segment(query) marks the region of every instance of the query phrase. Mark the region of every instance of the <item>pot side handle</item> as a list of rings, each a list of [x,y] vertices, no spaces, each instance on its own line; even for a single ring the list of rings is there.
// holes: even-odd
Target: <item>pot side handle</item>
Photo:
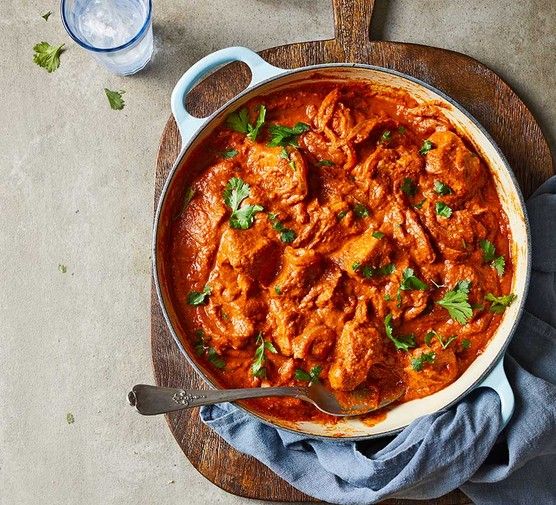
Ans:
[[[186,111],[184,103],[186,96],[196,83],[208,73],[220,66],[236,61],[241,61],[249,66],[252,76],[248,89],[264,80],[285,72],[285,70],[271,65],[250,49],[243,47],[230,47],[208,54],[189,68],[180,79],[174,88],[171,97],[171,109],[179,129],[182,139],[182,146],[186,145],[206,121],[207,118],[197,118],[191,115]]]
[[[503,421],[502,429],[507,425],[512,416],[514,410],[515,402],[514,394],[506,375],[503,364],[504,362],[504,357],[502,357],[495,366],[490,373],[476,388],[487,387],[492,389],[500,396],[502,423]]]

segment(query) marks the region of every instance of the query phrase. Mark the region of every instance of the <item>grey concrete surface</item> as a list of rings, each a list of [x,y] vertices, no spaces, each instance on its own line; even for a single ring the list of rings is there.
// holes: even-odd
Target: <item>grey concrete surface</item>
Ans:
[[[134,77],[122,78],[109,75],[67,37],[61,24],[56,0],[3,0],[0,17],[0,46],[4,50],[0,70],[0,252],[0,501],[1,505],[40,504],[236,504],[249,502],[221,491],[198,474],[180,452],[162,418],[142,418],[125,405],[125,393],[133,383],[152,381],[149,341],[150,251],[154,164],[159,137],[169,114],[169,95],[176,80],[197,58],[228,45],[244,45],[257,49],[294,41],[332,36],[332,12],[329,0],[155,0],[156,53],[150,67]],[[379,3],[373,26],[376,38],[429,44],[465,52],[491,66],[511,83],[536,113],[554,147],[556,110],[556,4],[553,0],[509,1],[469,0],[465,2],[403,0]],[[32,46],[41,40],[68,44],[59,70],[49,75],[32,62]],[[120,112],[110,110],[102,88],[125,89],[126,108]],[[46,23],[39,15],[50,9],[55,13]],[[76,422],[67,424],[66,413],[73,413]],[[66,274],[59,271],[58,264],[68,265]]]

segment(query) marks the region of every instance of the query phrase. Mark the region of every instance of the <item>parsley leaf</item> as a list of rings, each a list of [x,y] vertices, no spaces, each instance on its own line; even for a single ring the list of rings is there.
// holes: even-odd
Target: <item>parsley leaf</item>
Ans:
[[[485,296],[485,300],[492,302],[490,309],[491,312],[499,314],[503,313],[507,307],[511,305],[512,303],[517,297],[515,294],[511,294],[499,296],[496,296],[491,293],[489,293]]]
[[[261,128],[265,121],[266,113],[266,108],[263,104],[259,105],[258,114],[255,124],[253,126],[249,121],[249,110],[245,107],[228,115],[226,122],[227,126],[233,130],[241,133],[245,133],[249,139],[255,141]]]
[[[453,193],[453,191],[448,185],[441,181],[437,180],[434,183],[434,191],[439,194],[444,196]]]
[[[188,295],[187,300],[187,304],[195,306],[206,304],[212,291],[210,287],[207,284],[201,292],[195,291],[191,291]]]
[[[320,160],[318,163],[319,166],[331,166],[335,165],[335,163],[329,160]]]
[[[429,140],[425,140],[423,143],[423,144],[419,151],[419,154],[423,155],[427,154],[430,150],[434,149],[435,145]]]
[[[44,14],[40,16],[46,21],[48,21],[48,18],[51,16],[52,12],[50,11],[49,11]]]
[[[497,274],[501,277],[504,275],[505,269],[505,260],[503,256],[499,256],[491,262],[491,266],[496,270]]]
[[[409,196],[413,196],[415,195],[417,191],[417,187],[413,179],[409,178],[404,178],[401,188],[402,192],[403,192]]]
[[[402,281],[400,285],[400,289],[404,291],[411,290],[426,290],[428,285],[414,275],[414,270],[411,268],[406,268],[402,275]]]
[[[292,128],[282,125],[274,124],[269,127],[269,131],[271,136],[268,146],[272,147],[281,146],[289,146],[298,147],[298,136],[306,131],[310,128],[308,124],[299,122]]]
[[[52,46],[46,42],[42,42],[35,45],[33,49],[35,53],[33,59],[34,62],[41,67],[46,69],[49,74],[59,68],[60,64],[60,55],[63,51],[64,44],[57,46]]]
[[[121,96],[126,92],[122,90],[118,91],[114,91],[104,88],[105,93],[108,99],[111,109],[116,110],[121,110],[125,107],[125,102]]]
[[[311,383],[319,382],[319,376],[323,368],[319,365],[316,365],[311,368],[309,372],[307,372],[301,368],[297,368],[295,372],[295,377],[297,380],[304,381]]]
[[[264,210],[262,206],[258,205],[247,205],[240,208],[241,202],[250,195],[250,186],[237,176],[228,181],[223,194],[224,201],[227,206],[231,208],[232,212],[230,219],[230,226],[235,229],[247,229],[251,227],[254,221],[255,214]]]
[[[370,216],[368,208],[364,205],[360,203],[357,203],[353,208],[353,210],[355,214],[358,218],[362,218]]]
[[[471,281],[463,280],[457,283],[453,289],[445,293],[442,299],[435,303],[439,305],[447,310],[451,318],[458,322],[459,324],[464,325],[473,315],[471,306],[469,303],[468,298]]]
[[[268,217],[274,229],[279,232],[279,235],[282,242],[286,243],[290,243],[294,241],[297,236],[295,231],[284,226],[282,222],[277,219],[277,214],[273,213],[269,213]]]
[[[415,340],[414,335],[402,336],[394,337],[394,331],[392,323],[392,315],[393,314],[389,313],[384,320],[385,329],[387,337],[393,342],[396,348],[407,352],[410,347],[415,347]]]
[[[222,152],[222,157],[226,159],[229,159],[235,157],[238,153],[239,152],[235,149],[229,149]]]
[[[412,369],[416,371],[421,371],[425,363],[433,363],[436,358],[436,353],[432,352],[421,353],[418,357],[412,359],[411,362]]]
[[[384,233],[379,231],[376,231],[372,233],[372,237],[378,240],[382,239],[385,235]]]
[[[268,341],[265,341],[261,332],[259,332],[256,338],[256,342],[257,346],[255,351],[254,360],[251,367],[251,371],[254,377],[262,378],[266,376],[266,370],[265,363],[266,359],[265,354],[265,350],[268,350],[273,353],[277,353],[277,351],[272,343]]]
[[[435,206],[436,214],[445,218],[449,218],[452,214],[452,209],[447,205],[443,202],[436,202]]]

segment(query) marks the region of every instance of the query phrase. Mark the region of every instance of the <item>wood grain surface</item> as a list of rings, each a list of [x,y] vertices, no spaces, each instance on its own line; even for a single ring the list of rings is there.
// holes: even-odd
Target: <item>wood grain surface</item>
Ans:
[[[275,66],[290,68],[329,62],[351,62],[366,63],[394,69],[421,79],[443,91],[461,104],[479,120],[492,136],[507,158],[526,197],[542,182],[554,173],[552,156],[539,126],[526,106],[500,77],[491,70],[472,58],[452,51],[413,44],[370,40],[370,25],[374,1],[356,0],[333,0],[335,19],[335,39],[290,44],[261,51],[260,55]],[[197,470],[216,485],[233,494],[268,501],[315,501],[292,487],[255,459],[238,453],[199,421],[198,409],[183,411],[167,416],[169,427],[186,456]],[[151,307],[152,354],[156,383],[163,386],[201,388],[206,386],[180,353],[165,325],[153,286]],[[188,96],[186,101],[189,112],[199,117],[206,116],[245,87],[249,81],[249,71],[245,65],[236,63],[224,67],[200,83]],[[155,206],[158,200],[162,186],[180,150],[181,142],[175,121],[170,117],[162,135],[156,167]],[[430,501],[386,500],[385,504],[410,504],[461,505],[471,503],[465,495],[457,490],[447,495]]]

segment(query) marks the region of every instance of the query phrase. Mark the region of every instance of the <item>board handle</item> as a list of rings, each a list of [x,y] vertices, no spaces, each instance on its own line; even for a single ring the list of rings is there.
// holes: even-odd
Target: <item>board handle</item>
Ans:
[[[356,53],[357,49],[370,44],[370,26],[375,3],[375,0],[332,0],[334,14],[335,36],[336,43],[343,49],[346,59],[351,60],[356,59]]]
[[[182,146],[186,146],[192,138],[206,122],[207,118],[197,118],[189,114],[185,107],[185,98],[194,85],[210,72],[220,66],[237,61],[247,64],[250,69],[252,77],[247,89],[269,78],[285,72],[285,70],[271,65],[250,49],[243,47],[230,47],[209,54],[190,67],[179,80],[173,90],[171,98],[171,109],[179,129],[182,139]]]
[[[476,388],[487,387],[492,389],[499,395],[501,404],[502,429],[507,425],[512,416],[515,405],[515,399],[513,391],[504,370],[504,357],[502,357],[489,374]]]

